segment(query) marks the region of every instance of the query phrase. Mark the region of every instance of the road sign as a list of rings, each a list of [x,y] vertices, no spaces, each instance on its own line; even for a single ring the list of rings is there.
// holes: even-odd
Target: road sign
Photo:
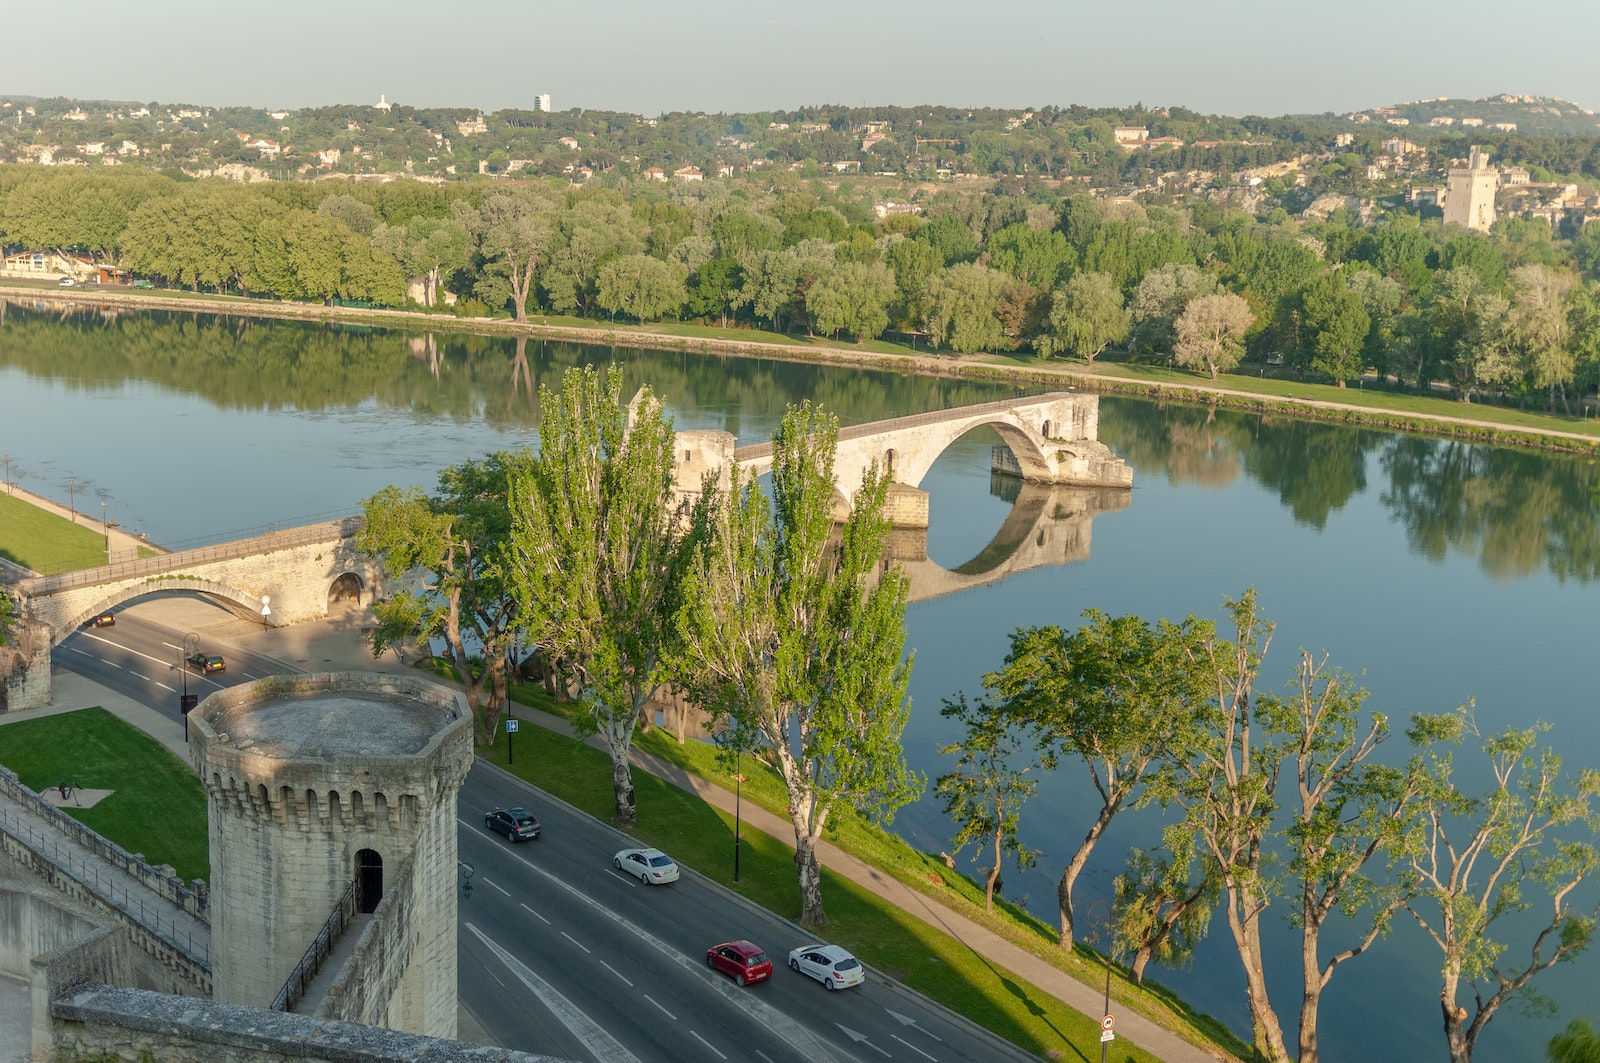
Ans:
[[[1101,1043],[1111,1042],[1115,1040],[1115,1035],[1113,1031],[1114,1023],[1114,1017],[1110,1014],[1106,1014],[1103,1018],[1101,1024],[1102,1032],[1100,1038]]]
[[[513,718],[509,718],[505,721],[507,733],[514,733],[518,731],[519,727],[519,720]]]

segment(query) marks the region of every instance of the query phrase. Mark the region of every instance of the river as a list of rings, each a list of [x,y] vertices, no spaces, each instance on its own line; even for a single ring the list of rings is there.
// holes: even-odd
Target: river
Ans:
[[[1600,551],[1594,465],[1587,460],[1107,396],[1101,402],[1100,437],[1135,468],[1130,505],[1095,518],[1088,556],[911,606],[908,643],[916,655],[906,756],[931,779],[945,769],[936,747],[959,736],[938,711],[943,697],[979,694],[982,673],[1001,666],[1012,629],[1031,624],[1075,625],[1084,609],[1179,619],[1191,613],[1220,619],[1222,599],[1254,586],[1277,631],[1261,680],[1275,689],[1290,679],[1301,646],[1360,676],[1373,708],[1397,721],[1471,702],[1484,733],[1544,719],[1569,766],[1600,766],[1593,649],[1600,638]],[[646,382],[667,398],[679,428],[723,428],[746,442],[765,440],[790,402],[812,398],[849,424],[1003,398],[1012,387],[773,361],[484,338],[152,312],[90,312],[43,303],[10,303],[0,315],[0,444],[21,487],[64,501],[94,514],[101,500],[121,526],[169,546],[350,509],[387,483],[433,487],[439,468],[534,441],[536,389],[572,364],[619,362],[629,389]],[[1340,968],[1323,999],[1322,1040],[1327,1061],[1443,1058],[1436,952],[1412,923],[1398,923],[1376,953]],[[993,434],[978,430],[949,448],[922,485],[931,494],[930,558],[953,569],[981,554],[1010,511],[988,473]],[[1022,818],[1022,840],[1041,854],[1036,870],[1007,874],[1006,894],[1053,924],[1055,878],[1096,808],[1082,770],[1066,764],[1046,777]],[[1502,1011],[1479,1043],[1481,1060],[1538,1059],[1550,1034],[1597,1008],[1591,986],[1600,956],[1588,956],[1537,981],[1558,1009],[1551,1016]],[[1242,1033],[1249,1029],[1237,959],[1220,915],[1192,968],[1151,974]],[[1159,825],[1152,812],[1119,817],[1080,887],[1083,901],[1107,894],[1127,847],[1154,845]],[[1296,944],[1274,910],[1268,914],[1274,996],[1291,1038],[1298,1004]],[[931,795],[898,815],[893,827],[923,850],[948,850],[952,831]],[[1345,944],[1336,927],[1324,942]]]

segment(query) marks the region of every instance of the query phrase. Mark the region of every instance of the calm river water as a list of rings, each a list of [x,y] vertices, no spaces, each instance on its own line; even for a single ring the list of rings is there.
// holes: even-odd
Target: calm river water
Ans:
[[[1473,701],[1484,732],[1545,719],[1569,766],[1600,765],[1595,662],[1600,645],[1600,539],[1593,463],[1397,434],[1103,398],[1100,437],[1136,469],[1130,505],[1096,517],[1088,556],[911,606],[907,623],[916,658],[907,758],[931,778],[946,769],[935,749],[959,735],[937,712],[944,697],[979,693],[981,674],[1000,665],[1017,626],[1076,623],[1084,609],[1178,619],[1190,613],[1220,618],[1222,599],[1253,585],[1277,632],[1262,678],[1272,688],[1290,679],[1299,647],[1325,652],[1372,691],[1368,706],[1399,720]],[[0,442],[22,487],[67,502],[70,476],[79,509],[93,513],[104,500],[112,520],[169,545],[352,508],[387,483],[434,486],[439,468],[533,441],[536,388],[572,364],[620,362],[632,387],[647,382],[669,400],[679,428],[726,428],[745,442],[765,440],[789,403],[809,397],[851,424],[1012,395],[1010,387],[767,361],[529,342],[520,353],[511,340],[149,313],[98,314],[41,304],[6,305],[0,315]],[[1340,967],[1323,1002],[1324,1057],[1331,1061],[1443,1058],[1436,952],[1413,924],[1399,924],[1375,955]],[[983,553],[1011,506],[991,489],[989,432],[974,432],[949,449],[922,486],[931,492],[930,558],[952,569]],[[1055,879],[1094,811],[1089,783],[1069,764],[1045,779],[1021,821],[1024,842],[1041,853],[1036,871],[1007,874],[1007,893],[1053,924]],[[1542,1059],[1544,1041],[1573,1017],[1600,1014],[1594,954],[1541,980],[1557,1014],[1534,1017],[1503,1011],[1480,1043],[1481,1060]],[[1237,957],[1221,917],[1192,969],[1153,974],[1242,1033],[1248,1027]],[[1127,847],[1154,845],[1159,824],[1152,813],[1119,817],[1082,885],[1086,899],[1107,894]],[[1298,1003],[1295,942],[1270,915],[1277,1004],[1292,1038]],[[951,830],[931,797],[900,813],[894,827],[924,850],[948,849]]]

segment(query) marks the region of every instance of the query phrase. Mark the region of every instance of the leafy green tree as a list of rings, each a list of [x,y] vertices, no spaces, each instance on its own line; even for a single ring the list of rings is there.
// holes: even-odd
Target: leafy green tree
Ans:
[[[1038,231],[1024,222],[1002,228],[987,241],[988,264],[1033,287],[1048,290],[1066,278],[1076,261],[1076,252],[1060,232],[1053,230]]]
[[[513,472],[510,482],[510,545],[514,561],[507,580],[529,641],[576,676],[579,711],[572,719],[579,733],[600,734],[611,760],[616,818],[625,825],[636,823],[637,812],[628,756],[634,732],[663,679],[663,662],[672,632],[671,615],[681,552],[673,508],[674,429],[660,402],[644,389],[628,407],[621,400],[622,372],[614,367],[603,375],[591,367],[567,370],[559,395],[540,387],[539,455]]]
[[[379,219],[375,207],[348,194],[341,193],[329,196],[317,206],[317,213],[334,219],[344,225],[353,232],[363,236],[371,237],[379,224]]]
[[[555,204],[536,191],[496,191],[483,199],[474,229],[478,251],[485,261],[484,279],[479,281],[479,291],[491,297],[505,290],[517,322],[525,321],[537,274],[557,235]]]
[[[1154,959],[1169,969],[1189,966],[1200,941],[1204,939],[1221,894],[1220,881],[1194,854],[1191,837],[1175,831],[1178,845],[1189,847],[1181,853],[1129,849],[1124,872],[1113,881],[1113,945],[1120,953],[1131,954],[1130,975],[1135,984],[1141,984],[1149,962]]]
[[[959,828],[951,844],[957,854],[970,845],[991,849],[992,860],[985,874],[986,910],[993,912],[993,899],[1008,854],[1020,871],[1034,864],[1034,852],[1021,844],[1018,830],[1021,806],[1036,792],[1037,783],[1024,777],[1033,765],[1016,768],[1013,762],[1021,752],[1019,738],[997,706],[984,700],[970,706],[963,695],[954,700],[946,700],[940,714],[960,721],[965,731],[962,741],[938,747],[941,756],[957,755],[956,769],[937,778],[935,791],[944,801],[944,812]]]
[[[1213,276],[1192,265],[1173,265],[1159,268],[1144,275],[1139,281],[1129,308],[1132,325],[1133,348],[1170,356],[1176,342],[1175,323],[1191,302],[1200,297],[1217,293],[1217,282]]]
[[[887,819],[921,792],[924,783],[906,767],[899,739],[910,711],[906,693],[912,661],[903,655],[906,579],[897,567],[878,574],[890,526],[883,515],[889,477],[875,468],[869,469],[836,536],[834,523],[836,420],[806,405],[788,412],[773,439],[772,499],[735,467],[726,491],[708,483],[695,519],[696,550],[686,579],[677,626],[682,647],[674,672],[677,684],[719,724],[737,728],[743,749],[759,742],[758,754],[775,764],[789,794],[788,813],[795,836],[802,925],[825,924],[817,846],[836,805]]]
[[[1007,347],[1006,335],[999,316],[999,306],[1007,291],[1008,281],[1004,274],[975,263],[961,263],[943,270],[933,276],[928,285],[927,329],[933,344],[967,354]]]
[[[954,214],[943,214],[929,220],[915,235],[913,239],[924,243],[934,250],[943,266],[970,262],[978,256],[978,242],[971,229],[962,219]]]
[[[595,301],[599,272],[604,263],[613,259],[639,254],[645,250],[644,240],[638,233],[630,210],[624,205],[598,200],[587,200],[560,214],[560,226],[564,236],[548,257],[547,264],[541,273],[541,283],[554,311],[589,311]]]
[[[4,592],[0,590],[0,646],[4,646],[7,642],[15,614],[15,604],[11,597]]]
[[[888,326],[888,307],[896,292],[893,273],[886,265],[843,261],[806,291],[806,303],[818,332],[832,335],[842,330],[855,334],[859,343],[876,338]]]
[[[733,258],[714,258],[702,265],[689,280],[686,306],[690,314],[703,318],[719,315],[722,325],[726,327],[729,313],[743,304],[743,270]]]
[[[417,488],[387,487],[363,502],[364,523],[354,542],[359,550],[376,559],[395,582],[417,569],[426,573],[426,578],[374,604],[379,622],[372,635],[374,657],[391,647],[399,651],[413,639],[438,639],[473,711],[478,744],[493,745],[507,700],[507,663],[520,621],[508,581],[513,567],[509,549],[508,479],[519,458],[499,452],[479,462],[469,462],[441,471],[438,492],[431,497]]]
[[[1034,347],[1043,355],[1069,351],[1091,363],[1110,343],[1122,342],[1131,330],[1131,317],[1125,307],[1121,291],[1117,289],[1109,276],[1101,273],[1078,273],[1053,294],[1046,328],[1035,340]]]
[[[1137,616],[1110,617],[1092,608],[1083,614],[1087,622],[1070,635],[1055,625],[1017,630],[1002,669],[984,676],[984,687],[996,696],[1007,721],[1034,729],[1045,766],[1053,769],[1064,759],[1082,760],[1102,803],[1086,836],[1067,862],[1057,888],[1062,950],[1071,950],[1075,929],[1073,894],[1076,880],[1117,813],[1138,799],[1145,778],[1170,744],[1181,744],[1187,720],[1206,693],[1205,676],[1190,665],[1195,653],[1209,635],[1211,626],[1192,617],[1179,625],[1163,620],[1153,627]]]
[[[1600,869],[1594,838],[1600,824],[1595,805],[1600,793],[1600,772],[1588,768],[1564,777],[1561,757],[1551,748],[1538,746],[1545,723],[1482,738],[1468,709],[1451,714],[1413,717],[1410,737],[1428,751],[1431,806],[1423,842],[1408,864],[1419,883],[1417,897],[1405,907],[1443,956],[1440,998],[1447,1049],[1452,1063],[1470,1063],[1477,1039],[1502,1007],[1529,991],[1533,978],[1556,964],[1576,959],[1592,942],[1598,912],[1575,904],[1574,891]],[[1494,781],[1488,792],[1475,797],[1456,783],[1452,748],[1470,737],[1479,738]],[[1531,941],[1525,954],[1511,960],[1507,932]],[[1535,915],[1537,896],[1548,905]]]
[[[611,313],[621,312],[642,322],[652,321],[667,316],[677,316],[686,299],[687,268],[680,262],[661,260],[645,254],[635,254],[607,261],[599,267],[597,282],[597,302],[601,308]]]
[[[1600,1036],[1590,1019],[1573,1019],[1562,1032],[1554,1036],[1547,1045],[1546,1054],[1549,1063],[1600,1063]]]
[[[1570,412],[1565,389],[1575,381],[1577,362],[1569,318],[1577,277],[1539,265],[1527,265],[1515,269],[1511,276],[1511,300],[1505,323],[1509,341],[1522,365],[1526,367],[1532,386],[1548,391],[1547,409],[1553,412],[1558,395],[1563,406]]]
[[[448,217],[414,217],[404,226],[389,226],[381,223],[373,230],[373,246],[393,258],[408,277],[421,277],[423,282],[423,306],[437,306],[440,291],[452,276],[470,266],[473,247],[473,210],[465,204],[456,203]]]
[[[1299,306],[1303,340],[1309,348],[1309,364],[1315,370],[1335,379],[1339,387],[1345,387],[1349,379],[1359,377],[1365,368],[1363,352],[1371,321],[1358,294],[1347,285],[1341,271],[1323,275],[1310,282],[1300,293]]]
[[[1223,293],[1196,298],[1175,322],[1174,329],[1176,337],[1173,352],[1175,361],[1183,367],[1207,369],[1212,380],[1216,380],[1220,372],[1236,367],[1242,355],[1242,339],[1254,322],[1255,316],[1244,298],[1232,293]]]

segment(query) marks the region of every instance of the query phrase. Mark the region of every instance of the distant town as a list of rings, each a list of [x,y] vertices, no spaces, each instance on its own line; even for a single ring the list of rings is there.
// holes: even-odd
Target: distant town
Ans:
[[[1509,94],[1478,100],[1434,99],[1345,114],[1234,119],[1173,108],[1094,109],[1075,106],[1016,111],[938,107],[825,107],[743,114],[674,113],[651,117],[574,108],[558,112],[550,94],[533,95],[528,108],[493,111],[405,106],[379,95],[373,104],[284,109],[0,97],[0,161],[49,166],[126,166],[245,182],[300,179],[386,181],[403,175],[430,182],[561,177],[575,184],[618,177],[681,183],[724,180],[772,169],[938,185],[1002,179],[1085,186],[1099,194],[1164,198],[1228,194],[1246,209],[1268,195],[1293,212],[1324,216],[1342,206],[1359,214],[1401,202],[1483,231],[1504,211],[1571,228],[1600,213],[1600,124],[1592,110],[1559,99]],[[890,197],[884,211],[914,209]]]

